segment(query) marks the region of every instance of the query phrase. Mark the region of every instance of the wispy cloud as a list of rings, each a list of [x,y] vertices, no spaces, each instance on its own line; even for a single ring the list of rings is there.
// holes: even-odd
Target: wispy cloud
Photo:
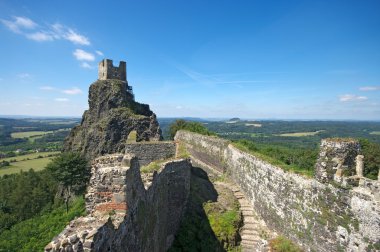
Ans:
[[[19,77],[17,78],[23,79],[27,79],[31,78],[31,75],[28,73],[21,73],[17,75]]]
[[[82,61],[93,61],[95,60],[95,56],[91,53],[85,51],[81,49],[76,49],[73,53],[73,54],[77,60]]]
[[[67,102],[70,100],[67,98],[55,98],[55,101],[60,102]]]
[[[56,90],[54,87],[49,86],[42,86],[38,88],[41,90],[51,91]]]
[[[93,69],[93,65],[92,67],[89,63],[85,62],[83,62],[79,65],[83,68],[88,69]]]
[[[25,36],[29,39],[40,42],[47,41],[53,41],[54,39],[54,37],[50,34],[45,32],[39,31],[34,33],[25,34]]]
[[[380,90],[380,86],[362,86],[364,87],[360,87],[359,90],[362,91],[375,91]]]
[[[359,101],[364,101],[368,99],[366,96],[361,96],[349,94],[347,94],[339,96],[339,100],[342,102]]]
[[[78,45],[91,45],[89,38],[83,35],[76,31],[72,28],[66,26],[59,23],[56,23],[52,25],[40,25],[30,19],[26,17],[14,16],[11,20],[0,19],[1,23],[5,26],[11,31],[15,33],[23,35],[27,38],[34,41],[41,42],[59,40],[66,40]]]
[[[90,42],[88,38],[82,35],[77,33],[71,29],[67,29],[69,30],[64,34],[64,38],[70,41],[75,44],[84,45],[90,45]]]
[[[24,17],[13,16],[12,19],[13,20],[9,20],[1,19],[0,21],[10,30],[15,33],[22,33],[24,29],[25,30],[28,30],[36,28],[38,26],[35,22],[28,18]]]
[[[76,87],[75,87],[71,89],[62,90],[62,94],[63,93],[70,95],[75,95],[84,93],[82,91],[82,90]]]
[[[98,50],[95,51],[97,55],[102,56],[104,56],[103,52],[102,52]]]

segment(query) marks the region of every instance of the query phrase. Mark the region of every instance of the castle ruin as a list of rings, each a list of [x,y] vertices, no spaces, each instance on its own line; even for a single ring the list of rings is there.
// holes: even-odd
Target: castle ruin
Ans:
[[[120,67],[114,67],[113,64],[113,60],[107,59],[103,59],[98,65],[98,80],[117,79],[123,81],[127,81],[126,74],[126,62],[124,61],[120,61],[119,66]]]

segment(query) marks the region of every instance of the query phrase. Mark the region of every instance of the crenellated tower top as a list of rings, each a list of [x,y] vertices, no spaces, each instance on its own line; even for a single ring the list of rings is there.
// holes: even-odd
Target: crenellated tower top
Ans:
[[[126,62],[122,61],[121,60],[118,67],[114,67],[113,65],[113,61],[109,59],[103,59],[98,65],[98,78],[99,80],[116,79],[124,81],[126,81]]]

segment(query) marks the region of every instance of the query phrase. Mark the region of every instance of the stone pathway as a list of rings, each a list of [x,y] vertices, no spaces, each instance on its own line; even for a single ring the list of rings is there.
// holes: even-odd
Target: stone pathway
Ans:
[[[237,185],[231,183],[221,182],[216,182],[217,184],[221,184],[232,190],[236,198],[238,199],[243,218],[243,225],[240,232],[241,238],[241,244],[242,252],[263,251],[268,251],[268,244],[267,240],[262,237],[264,235],[271,236],[269,230],[266,226],[264,222],[259,219],[252,206],[240,189]]]
[[[269,239],[274,238],[276,234],[270,231],[267,227],[264,221],[259,218],[253,207],[249,201],[240,189],[238,185],[230,181],[225,181],[221,182],[217,181],[213,183],[226,187],[232,191],[234,195],[238,200],[240,205],[240,209],[242,213],[243,221],[243,225],[240,232],[241,238],[241,244],[242,252],[265,252],[269,251],[268,242]],[[192,161],[195,166],[199,166],[203,168],[209,175],[214,176],[221,176],[222,173],[211,166],[199,160],[192,157]]]

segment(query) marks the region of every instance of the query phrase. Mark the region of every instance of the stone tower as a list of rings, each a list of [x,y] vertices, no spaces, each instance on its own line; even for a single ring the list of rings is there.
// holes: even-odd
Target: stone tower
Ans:
[[[316,170],[316,179],[322,182],[328,182],[334,180],[338,180],[342,177],[347,177],[351,176],[356,175],[356,164],[357,160],[356,158],[360,150],[360,146],[357,140],[351,139],[345,139],[331,138],[329,139],[324,139],[321,141],[319,157],[315,166]]]
[[[126,81],[126,62],[120,60],[119,67],[114,67],[113,65],[113,61],[109,59],[105,59],[98,63],[98,80],[117,79],[122,81]]]

